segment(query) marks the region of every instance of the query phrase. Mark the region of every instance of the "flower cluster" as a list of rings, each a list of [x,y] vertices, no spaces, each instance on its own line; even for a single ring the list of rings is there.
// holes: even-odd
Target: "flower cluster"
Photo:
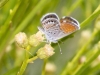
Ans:
[[[44,38],[45,39],[42,33],[43,32],[38,31],[37,33],[32,35],[28,38],[25,33],[21,32],[17,34],[16,33],[15,39],[16,43],[21,47],[25,49],[26,49],[30,46],[33,47],[31,46],[35,47],[38,46],[42,41],[43,43]],[[50,44],[46,44],[46,45],[38,50],[37,53],[38,58],[43,59],[47,58],[53,55],[54,54],[54,50],[51,46]],[[29,50],[29,49],[28,48],[28,50]]]

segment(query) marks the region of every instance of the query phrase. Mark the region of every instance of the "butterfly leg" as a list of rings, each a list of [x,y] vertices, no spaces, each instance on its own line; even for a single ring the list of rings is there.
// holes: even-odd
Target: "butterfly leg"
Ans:
[[[44,28],[42,27],[38,27],[39,31],[41,31],[44,35],[45,33]],[[46,39],[47,40],[42,41],[45,42],[48,44],[50,44],[50,41]]]
[[[45,32],[43,27],[38,26],[39,31],[41,31],[44,35]]]

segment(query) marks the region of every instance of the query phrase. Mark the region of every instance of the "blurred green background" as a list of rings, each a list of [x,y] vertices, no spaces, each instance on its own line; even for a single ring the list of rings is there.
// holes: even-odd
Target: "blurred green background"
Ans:
[[[0,0],[0,75],[16,75],[20,68],[25,57],[25,50],[21,48],[18,47],[14,41],[14,36],[19,32],[24,32],[29,36],[36,33],[38,31],[37,26],[40,26],[40,19],[44,14],[52,12],[57,13],[59,17],[60,18],[64,16],[71,16],[79,21],[80,24],[90,16],[96,9],[100,4],[100,0]],[[72,60],[73,56],[74,58],[77,51],[90,39],[94,29],[95,25],[95,22],[96,18],[100,15],[98,15],[90,21],[85,24],[81,29],[71,36],[64,38],[65,39],[61,41],[64,43],[60,43],[60,46],[62,50],[62,54],[60,53],[59,48],[57,44],[52,44],[55,50],[55,54],[47,60],[56,67],[56,69],[52,75],[60,75],[64,69],[67,63]],[[35,63],[29,63],[23,75],[41,75],[43,64],[43,60],[39,59],[38,59],[33,62]],[[88,53],[92,48],[95,44],[97,44],[100,39],[100,35],[99,32],[95,38],[94,36],[94,40],[86,47],[88,48],[86,52]],[[90,73],[90,74],[84,71],[84,74],[82,73],[81,75],[100,75],[100,67],[95,71],[92,72],[94,73]],[[31,49],[33,55],[35,55],[36,51],[41,47],[44,46],[44,43],[39,46]],[[74,75],[71,73],[69,74],[65,74],[68,75]],[[84,52],[82,55],[86,55]],[[50,75],[48,72],[46,75]],[[32,51],[33,50],[35,51]]]

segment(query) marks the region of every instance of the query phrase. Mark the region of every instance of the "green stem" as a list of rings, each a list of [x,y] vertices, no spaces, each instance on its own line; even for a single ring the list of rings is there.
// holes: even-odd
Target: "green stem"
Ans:
[[[47,59],[44,59],[44,63],[42,71],[42,75],[45,75],[45,68],[47,61]]]
[[[82,47],[79,51],[78,49],[78,52],[71,62],[69,62],[65,69],[63,71],[61,75],[66,75],[66,73],[67,73],[71,70],[75,63],[85,51],[87,47],[91,42],[94,38],[95,36],[98,32],[99,31],[95,31],[95,29],[91,37],[87,43],[83,46]]]
[[[6,4],[9,0],[0,0],[0,8]]]
[[[8,18],[4,24],[1,31],[0,36],[1,43],[0,46],[0,54],[2,50],[5,50],[3,49],[7,47],[4,47],[8,44],[9,38],[10,33],[11,34],[9,30],[8,32],[9,24],[11,20],[15,14],[15,13],[17,10],[20,4],[20,2],[18,2],[18,3],[14,8],[12,11],[13,12],[9,14]],[[6,35],[5,36],[5,34],[6,34]]]
[[[32,62],[38,58],[36,55],[35,57],[33,57],[27,60],[29,61],[27,61],[28,63]]]
[[[18,73],[17,75],[23,75],[24,72],[28,64],[29,63],[37,59],[39,57],[36,56],[30,59],[29,58],[29,53],[27,51],[30,50],[30,45],[25,48],[27,50],[26,52],[25,50],[25,60],[24,60],[19,72]]]
[[[13,75],[18,71],[19,67],[14,67],[16,68],[12,68],[11,70],[7,70],[9,71],[4,74],[2,75]]]
[[[34,10],[32,10],[29,14],[23,21],[17,28],[12,35],[11,40],[15,35],[15,34],[24,29],[32,19],[35,15],[38,10],[41,11],[38,9],[43,9],[43,7],[47,1],[48,0],[40,0],[40,1],[36,7],[35,6]]]
[[[29,54],[26,50],[25,52],[25,60],[24,60],[19,72],[18,73],[17,75],[23,75],[24,72],[27,66],[28,62],[27,62],[29,58]]]
[[[87,11],[85,13],[87,18],[92,12],[92,7],[90,1],[92,0],[87,0],[86,5],[85,11]]]
[[[89,16],[91,17],[89,17],[84,21],[81,23],[81,28],[85,27],[87,24],[88,23],[90,22],[97,17],[100,13],[100,4],[95,11]]]
[[[94,73],[98,70],[100,70],[100,63],[98,64],[94,67],[92,68],[88,71],[88,75],[90,75]]]
[[[66,75],[67,72],[68,74],[70,70],[71,70],[75,63],[85,51],[87,47],[91,42],[94,38],[95,36],[98,32],[99,31],[95,30],[94,31],[90,39],[89,38],[89,42],[88,40],[87,43],[83,46],[82,47],[79,51],[78,49],[78,52],[71,62],[68,63],[65,68],[61,74],[62,75]],[[100,14],[100,10],[99,9],[100,5],[99,5],[92,15],[84,21],[81,23],[81,27],[86,26],[88,22],[89,22],[95,18],[96,17],[98,17],[96,16]]]
[[[64,12],[68,12],[65,14],[70,15],[71,14],[74,9],[75,11],[75,7],[76,9],[79,5],[80,3],[81,5],[82,0],[78,0],[66,11]]]
[[[91,57],[88,58],[91,58],[84,63],[80,65],[79,66],[75,71],[76,72],[71,73],[74,75],[81,75],[82,72],[89,66],[91,62],[97,58],[100,53],[100,51],[98,50],[93,50],[93,55],[92,53]]]
[[[18,4],[12,9],[10,9],[8,18],[7,19],[2,27],[2,30],[0,34],[0,36],[1,34],[0,39],[4,38],[5,35],[10,25],[10,21],[12,21],[12,19],[16,12],[21,2],[22,1],[18,1]]]
[[[6,45],[6,43],[7,45],[10,40],[12,40],[16,33],[24,29],[28,24],[33,17],[33,15],[34,17],[37,12],[39,8],[40,10],[40,7],[42,11],[42,9],[45,4],[47,0],[41,0],[38,4],[34,9],[34,11],[33,9],[31,13],[30,11],[30,13],[22,22],[14,32],[10,38],[9,40],[7,39],[9,38],[6,38],[9,37],[9,34],[7,34],[7,37],[5,37],[4,39],[4,35],[6,34],[6,31],[9,26],[10,25],[8,25],[11,20],[13,17],[17,9],[21,2],[18,3],[13,10],[13,11],[10,16],[9,14],[9,17],[11,18],[8,18],[4,25],[5,26],[1,28],[5,31],[2,31],[0,34],[1,35],[3,36],[0,36],[0,40],[3,38],[2,42],[0,48],[0,52],[5,49],[3,48],[7,48],[5,47]],[[11,32],[7,32],[9,33]],[[8,40],[8,41],[5,41],[7,40]]]

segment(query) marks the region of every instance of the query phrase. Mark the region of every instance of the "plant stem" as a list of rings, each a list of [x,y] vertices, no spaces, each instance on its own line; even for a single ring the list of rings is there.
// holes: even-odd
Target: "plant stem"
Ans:
[[[35,56],[29,59],[28,60],[27,62],[29,63],[37,59],[39,57]]]
[[[0,8],[6,4],[9,0],[1,0],[0,3]]]
[[[40,8],[43,9],[43,7],[47,1],[48,0],[41,0],[38,4],[34,9],[35,10],[32,10],[29,14],[22,22],[14,32],[15,33],[13,33],[11,38],[13,38],[15,35],[17,33],[25,28],[33,17],[34,17],[36,13]]]
[[[88,60],[84,63],[80,65],[79,66],[75,71],[74,73],[73,71],[73,75],[81,75],[81,74],[84,70],[84,69],[88,67],[92,61],[96,59],[100,53],[100,51],[98,50],[93,50],[93,53],[89,60]]]
[[[18,27],[16,30],[15,29],[13,33],[10,38],[11,39],[8,39],[10,35],[10,32],[8,31],[7,30],[7,28],[10,26],[8,25],[11,20],[15,14],[15,13],[21,2],[21,1],[17,4],[13,10],[13,11],[9,16],[9,17],[3,26],[5,27],[2,27],[2,31],[3,30],[0,34],[2,36],[0,36],[1,43],[2,41],[0,48],[0,52],[3,52],[1,51],[5,49],[3,48],[7,48],[5,47],[9,42],[10,41],[14,38],[15,34],[23,30],[28,24],[33,17],[33,15],[34,17],[37,12],[39,8],[40,9],[41,8],[42,9],[45,4],[47,0],[41,0],[38,4],[34,9],[34,11],[33,9],[31,13],[30,11],[30,13],[22,22]],[[6,30],[8,32],[8,34],[7,34],[6,34]],[[5,33],[6,35],[6,36],[5,38]],[[2,39],[3,37],[3,40],[1,40]],[[11,33],[12,33],[13,32],[11,32]],[[7,40],[9,41],[6,41]]]
[[[9,17],[8,15],[7,19],[2,27],[2,30],[0,34],[0,36],[1,34],[0,39],[4,38],[5,34],[6,34],[7,30],[8,29],[10,25],[10,21],[12,21],[12,19],[16,12],[21,2],[22,1],[18,1],[17,5],[12,9],[10,9],[9,13]]]
[[[5,22],[3,26],[0,34],[1,35],[0,38],[1,42],[0,46],[1,44],[0,49],[0,53],[3,49],[4,51],[5,46],[8,44],[10,33],[11,32],[7,30],[9,27],[9,23],[15,14],[15,13],[17,10],[20,4],[20,2],[18,2],[18,3],[14,8],[12,11],[13,12],[9,14],[9,16]],[[5,34],[6,34],[6,35],[5,36]]]
[[[95,11],[89,16],[91,17],[89,17],[84,21],[81,23],[81,28],[85,27],[87,24],[88,23],[97,17],[100,13],[100,4]]]
[[[79,5],[80,3],[81,5],[82,0],[76,0],[76,2],[66,11],[64,12],[68,12],[65,14],[70,15],[71,14],[74,9],[75,11],[75,7],[76,9]]]
[[[87,47],[91,42],[94,38],[95,36],[98,32],[99,31],[94,30],[94,31],[91,37],[84,46],[81,46],[83,47],[79,50],[78,51],[78,52],[71,62],[68,63],[66,67],[63,71],[61,75],[66,75],[66,73],[67,73],[71,70],[75,63],[85,51]]]
[[[24,60],[19,72],[18,73],[17,75],[23,75],[23,71],[24,72],[26,68],[28,63],[27,62],[29,58],[29,54],[26,50],[25,53],[25,60]]]
[[[98,32],[99,31],[95,30],[94,31],[91,37],[84,46],[81,46],[83,47],[79,50],[78,51],[78,52],[74,58],[73,58],[71,62],[67,63],[66,67],[65,68],[61,74],[62,75],[66,75],[66,73],[67,73],[71,70],[75,63],[84,52],[85,51],[87,47],[91,42],[94,38],[95,36]],[[81,27],[83,28],[83,26],[86,26],[88,22],[89,22],[95,18],[96,17],[98,17],[96,16],[100,14],[100,5],[99,5],[92,15],[84,21],[81,23]]]
[[[45,75],[45,68],[47,61],[47,59],[44,59],[44,63],[42,71],[42,75]]]
[[[99,64],[89,70],[88,73],[90,75],[94,73],[98,70],[100,70],[100,62]]]
[[[28,64],[29,63],[37,59],[39,57],[36,56],[30,59],[29,58],[29,53],[27,52],[29,49],[30,51],[31,46],[30,48],[30,45],[25,48],[27,51],[26,50],[25,53],[25,60],[24,60],[19,72],[18,73],[17,75],[23,75],[24,72]]]
[[[19,67],[15,67],[13,68],[4,74],[2,75],[12,75],[16,73],[18,71]]]

